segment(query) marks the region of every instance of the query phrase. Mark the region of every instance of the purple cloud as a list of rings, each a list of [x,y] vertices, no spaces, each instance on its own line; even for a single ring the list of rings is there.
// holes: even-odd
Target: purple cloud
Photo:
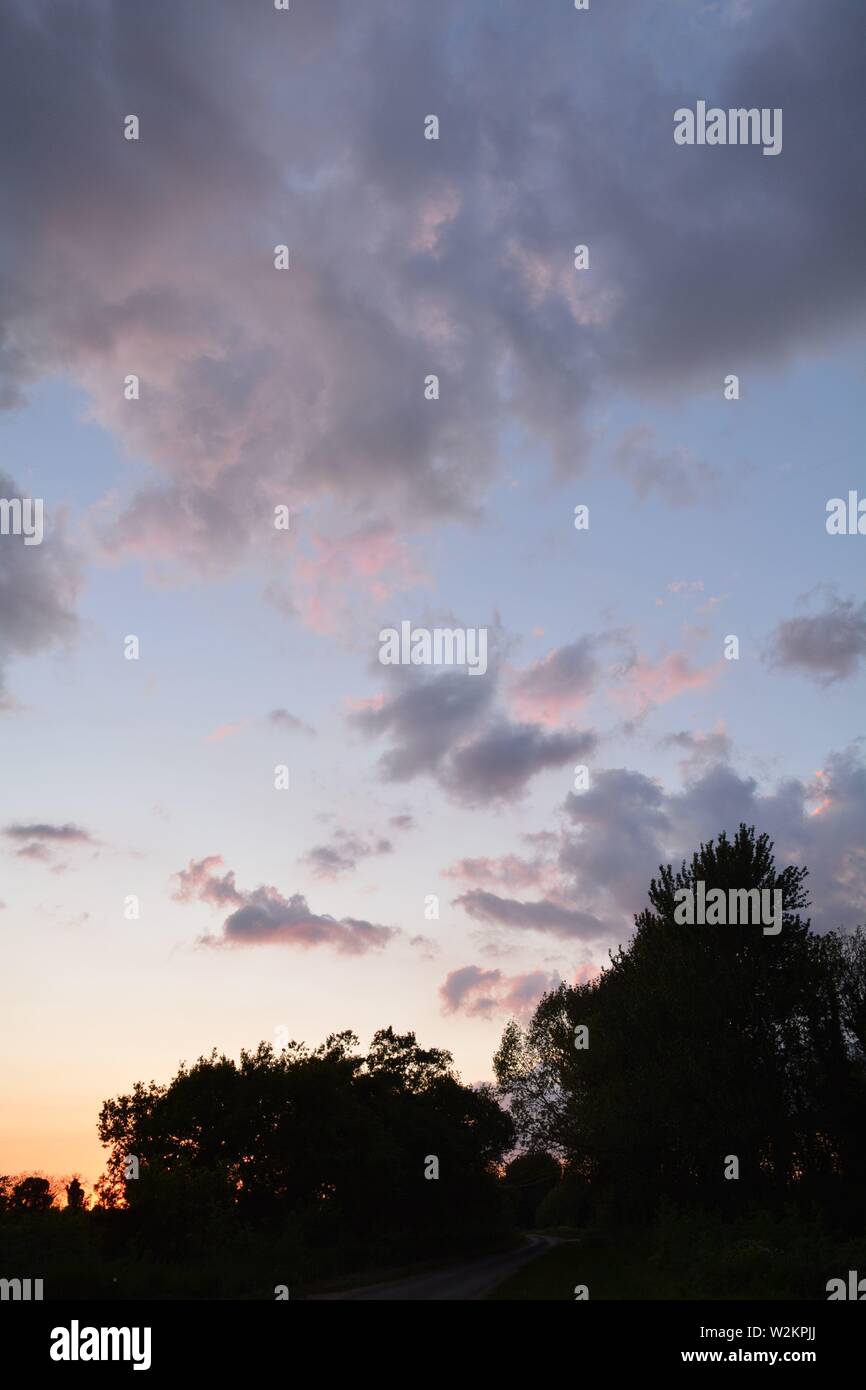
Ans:
[[[313,847],[300,861],[309,865],[317,877],[332,880],[355,870],[360,860],[393,852],[393,844],[386,838],[381,836],[367,839],[353,833],[338,829],[334,832],[331,842]]]
[[[249,946],[275,944],[283,946],[309,948],[325,945],[345,954],[362,954],[371,949],[382,948],[397,934],[396,930],[361,919],[346,917],[340,919],[312,912],[304,895],[295,894],[286,899],[275,887],[263,885],[251,891],[237,889],[234,871],[220,875],[217,871],[224,863],[222,856],[214,855],[194,862],[176,875],[179,884],[175,899],[184,902],[198,900],[220,909],[231,904],[235,909],[224,918],[220,934],[202,938],[203,944],[211,946]]]
[[[820,612],[784,620],[779,623],[769,639],[766,655],[771,665],[798,672],[825,686],[854,676],[866,656],[866,602],[860,603],[831,595],[826,598],[824,609]]]
[[[542,994],[557,987],[560,982],[559,974],[540,971],[528,972],[509,977],[497,969],[485,970],[477,966],[470,965],[450,972],[439,990],[443,1014],[461,1013],[469,1017],[489,1018],[500,1014],[512,1015],[524,1020],[528,1019]]]

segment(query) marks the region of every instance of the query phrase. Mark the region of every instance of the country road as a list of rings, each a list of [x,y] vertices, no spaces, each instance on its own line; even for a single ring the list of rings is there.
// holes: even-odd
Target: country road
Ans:
[[[522,1266],[537,1258],[558,1241],[553,1236],[529,1235],[525,1244],[517,1249],[451,1265],[402,1279],[313,1297],[328,1300],[480,1300]]]

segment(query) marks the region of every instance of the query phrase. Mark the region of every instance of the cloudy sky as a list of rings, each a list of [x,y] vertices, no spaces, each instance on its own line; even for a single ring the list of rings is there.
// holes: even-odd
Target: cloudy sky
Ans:
[[[624,940],[655,868],[744,819],[774,836],[780,860],[808,863],[816,927],[852,926],[866,918],[865,536],[827,534],[827,501],[866,487],[863,462],[865,293],[861,0],[595,0],[581,13],[566,0],[292,0],[288,12],[259,0],[6,0],[0,46],[0,498],[44,498],[44,542],[0,535],[0,1016],[0,1171],[100,1172],[95,1122],[101,1100],[210,1051],[353,1028],[363,1040],[386,1023],[452,1050],[465,1080],[484,1080],[505,1020],[525,1015],[549,984],[588,978]],[[488,629],[488,671],[380,665],[379,631],[403,623]],[[783,110],[783,148],[676,145],[673,112],[697,104]]]

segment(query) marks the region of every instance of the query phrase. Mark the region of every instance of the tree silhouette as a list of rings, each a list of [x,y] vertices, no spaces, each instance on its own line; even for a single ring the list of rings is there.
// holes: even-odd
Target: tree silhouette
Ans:
[[[312,1244],[344,1243],[358,1249],[389,1245],[430,1251],[480,1240],[502,1229],[502,1210],[495,1168],[513,1141],[513,1126],[489,1087],[469,1088],[456,1079],[448,1052],[420,1048],[413,1033],[398,1036],[390,1028],[376,1032],[367,1056],[357,1053],[358,1039],[349,1032],[332,1035],[314,1051],[293,1041],[279,1053],[265,1043],[236,1062],[215,1052],[180,1070],[168,1085],[138,1083],[129,1094],[104,1102],[99,1121],[100,1138],[109,1147],[108,1174],[102,1189],[106,1202],[126,1205],[142,1240],[188,1252],[239,1222],[265,1229],[290,1218]],[[140,1178],[128,1182],[123,1176],[130,1153],[140,1159]],[[437,1159],[439,1177],[425,1177],[430,1157]]]
[[[86,1199],[84,1189],[78,1178],[74,1176],[66,1187],[67,1205],[67,1209],[71,1211],[83,1211],[86,1206]]]
[[[13,1187],[9,1205],[11,1211],[19,1213],[33,1213],[47,1211],[54,1205],[54,1197],[49,1180],[41,1176],[32,1175],[21,1180]]]
[[[818,1191],[862,1172],[864,1097],[863,1006],[863,938],[817,938],[809,934],[804,867],[776,872],[771,841],[742,824],[732,842],[723,834],[701,847],[677,872],[663,865],[649,888],[650,906],[636,917],[632,942],[611,956],[610,966],[590,985],[562,987],[543,998],[527,1030],[507,1028],[495,1060],[498,1079],[525,1142],[552,1146],[566,1161],[570,1177],[581,1176],[595,1197],[627,1216],[648,1215],[662,1199],[691,1200],[722,1209],[757,1199],[771,1201]],[[701,881],[710,889],[780,889],[783,897],[782,931],[765,936],[760,925],[682,925],[675,920],[676,893]],[[575,1028],[588,1028],[588,1047],[575,1047]],[[724,1178],[731,1157],[738,1159],[738,1181]]]

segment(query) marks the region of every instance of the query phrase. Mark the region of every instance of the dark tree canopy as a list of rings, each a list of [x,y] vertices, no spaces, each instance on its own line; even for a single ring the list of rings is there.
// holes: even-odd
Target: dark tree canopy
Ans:
[[[553,1148],[596,1198],[632,1215],[651,1213],[662,1199],[696,1199],[712,1206],[821,1191],[845,1179],[862,1183],[864,1155],[866,956],[863,935],[818,937],[809,934],[804,868],[776,870],[769,838],[742,824],[734,838],[703,844],[687,866],[663,866],[649,887],[649,907],[636,917],[634,937],[594,982],[572,988],[565,985],[542,999],[527,1030],[509,1024],[494,1062],[498,1079],[524,1143]],[[680,925],[675,919],[676,892],[701,880],[711,889],[781,889],[784,921],[779,935],[764,935],[760,925]],[[724,1180],[725,1163],[732,1154],[739,1162],[739,1181]],[[576,1046],[577,1027],[588,1028],[588,1047]]]
[[[179,1071],[168,1085],[138,1083],[129,1094],[104,1102],[99,1122],[99,1136],[109,1148],[108,1171],[101,1195],[109,1203],[125,1202],[147,1232],[188,1247],[204,1226],[211,1232],[233,1218],[262,1225],[290,1214],[318,1239],[330,1232],[374,1244],[389,1230],[423,1250],[457,1237],[469,1239],[496,1226],[500,1208],[495,1168],[512,1143],[513,1126],[490,1088],[469,1088],[456,1079],[448,1052],[420,1048],[413,1034],[397,1035],[389,1028],[376,1032],[367,1056],[357,1053],[358,1039],[349,1032],[333,1035],[313,1051],[294,1041],[279,1053],[266,1043],[234,1060],[214,1053]],[[439,1179],[425,1179],[425,1167],[432,1156],[438,1161]],[[129,1157],[138,1158],[140,1177],[126,1180]]]
[[[85,1209],[86,1205],[85,1191],[80,1181],[77,1177],[73,1177],[66,1186],[67,1209],[71,1211],[81,1211]]]
[[[54,1197],[49,1180],[43,1176],[31,1175],[15,1184],[8,1199],[8,1207],[12,1212],[29,1213],[45,1212],[54,1206]]]
[[[543,1150],[531,1149],[517,1155],[506,1165],[503,1183],[517,1225],[528,1229],[536,1224],[538,1211],[542,1202],[561,1180],[562,1170],[560,1162],[551,1154]]]

